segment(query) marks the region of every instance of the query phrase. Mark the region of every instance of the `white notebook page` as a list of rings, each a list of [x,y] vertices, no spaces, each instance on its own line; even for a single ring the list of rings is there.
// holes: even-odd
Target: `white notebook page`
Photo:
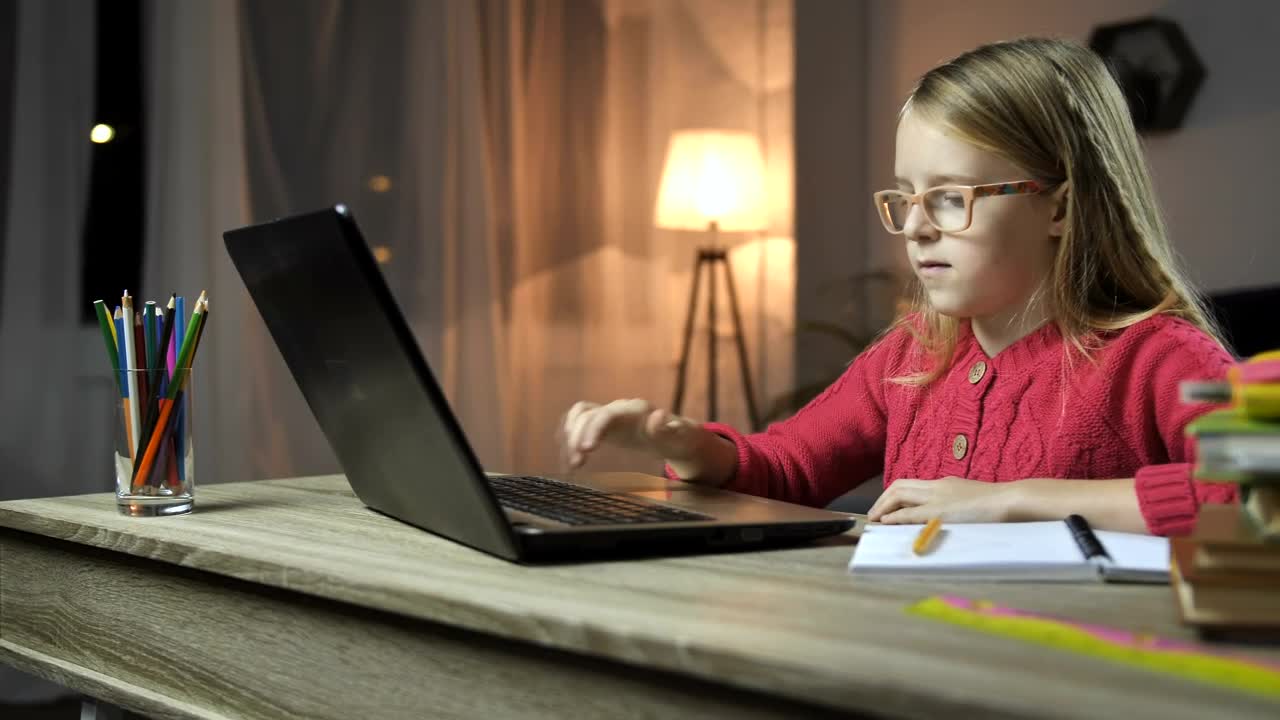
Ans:
[[[1095,535],[1106,549],[1117,568],[1168,573],[1170,560],[1169,540],[1163,537],[1111,531],[1094,530]]]
[[[918,556],[913,553],[912,547],[922,525],[868,525],[859,540],[850,564],[853,573],[937,576],[972,576],[986,578],[1017,578],[1072,579],[1096,576],[1097,569],[1084,558],[1066,523],[1061,521],[1019,523],[944,524],[929,552]],[[1168,544],[1167,539],[1127,533],[1097,531],[1097,535],[1117,567],[1158,571],[1168,568]]]

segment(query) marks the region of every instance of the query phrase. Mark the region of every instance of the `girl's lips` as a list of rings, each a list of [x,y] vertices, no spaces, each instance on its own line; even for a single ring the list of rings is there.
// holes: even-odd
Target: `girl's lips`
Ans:
[[[951,265],[939,262],[923,262],[919,264],[919,272],[923,275],[930,276],[942,274],[951,268]]]

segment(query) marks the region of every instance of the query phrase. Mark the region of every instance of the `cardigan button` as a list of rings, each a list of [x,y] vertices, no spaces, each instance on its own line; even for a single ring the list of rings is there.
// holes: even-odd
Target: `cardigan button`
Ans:
[[[952,445],[952,452],[953,456],[956,460],[960,460],[964,458],[967,452],[968,446],[968,438],[963,434],[957,434]]]
[[[977,361],[971,368],[968,375],[968,379],[971,384],[976,384],[982,380],[987,370],[987,364],[983,361]]]

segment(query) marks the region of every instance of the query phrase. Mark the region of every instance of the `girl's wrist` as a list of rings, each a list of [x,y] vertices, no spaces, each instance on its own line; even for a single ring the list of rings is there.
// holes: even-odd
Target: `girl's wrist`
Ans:
[[[1043,519],[1042,501],[1044,485],[1044,481],[1039,479],[1025,479],[1020,481],[1009,483],[1005,486],[1003,515],[1005,522],[1023,522]]]
[[[697,436],[692,443],[694,449],[689,457],[681,459],[666,458],[666,462],[678,477],[687,482],[717,487],[721,487],[728,482],[736,469],[737,458],[736,446],[726,438],[703,428],[697,428]]]

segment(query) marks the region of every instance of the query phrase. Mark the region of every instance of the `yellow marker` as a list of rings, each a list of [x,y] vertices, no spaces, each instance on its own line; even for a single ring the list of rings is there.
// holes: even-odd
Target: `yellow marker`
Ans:
[[[909,606],[905,610],[910,614],[1060,650],[1129,665],[1280,699],[1280,663],[1242,655],[1200,643],[1190,643],[1047,616],[953,596],[933,596]]]
[[[935,516],[923,527],[915,539],[913,545],[913,553],[917,555],[924,555],[930,548],[941,529],[941,516]]]

